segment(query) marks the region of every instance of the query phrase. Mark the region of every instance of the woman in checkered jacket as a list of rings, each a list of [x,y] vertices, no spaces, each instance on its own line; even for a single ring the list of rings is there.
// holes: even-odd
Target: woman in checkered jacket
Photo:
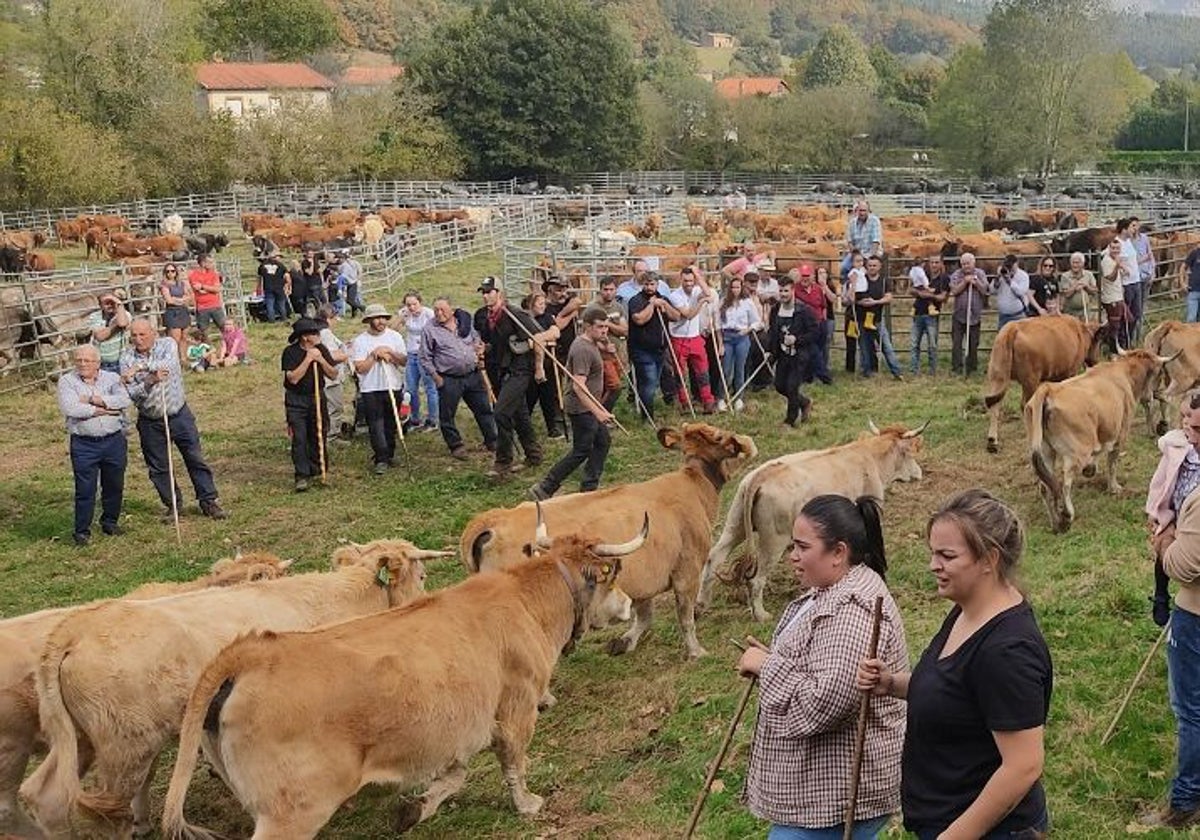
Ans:
[[[876,597],[882,596],[884,605],[877,656],[891,668],[906,670],[909,662],[901,615],[885,584],[886,559],[877,500],[865,496],[853,502],[843,496],[823,495],[808,501],[794,523],[791,562],[805,594],[787,606],[777,626],[769,651],[751,647],[737,664],[742,675],[757,675],[760,682],[759,712],[743,797],[752,813],[772,823],[768,840],[835,840],[842,838],[861,694],[855,688],[856,667],[868,649]],[[870,705],[865,753],[852,836],[857,840],[876,837],[899,806],[900,762],[904,730],[904,704],[895,698],[879,698]]]

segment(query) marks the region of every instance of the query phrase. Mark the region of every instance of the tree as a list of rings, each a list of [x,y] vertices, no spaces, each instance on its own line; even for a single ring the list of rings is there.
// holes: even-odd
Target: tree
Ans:
[[[190,98],[149,112],[140,119],[137,128],[124,134],[125,145],[133,155],[137,172],[149,196],[168,196],[225,190],[234,178],[233,163],[237,156],[237,137],[234,122],[227,112],[213,114],[199,110]]]
[[[335,19],[328,5],[322,0],[208,0],[203,9],[207,44],[212,50],[253,61],[261,61],[265,59],[290,60],[318,51],[335,43],[338,37]]]
[[[805,87],[812,88],[835,86],[858,88],[873,92],[878,81],[864,46],[859,38],[845,26],[837,25],[826,30],[817,44],[808,60],[804,80]]]
[[[780,73],[782,66],[780,54],[778,46],[767,37],[760,35],[753,35],[745,38],[737,47],[733,60],[746,69],[750,75],[765,76],[775,76]]]
[[[409,67],[419,90],[432,97],[437,112],[463,142],[474,174],[483,177],[620,168],[632,162],[639,148],[642,130],[636,90],[637,76],[627,47],[616,38],[603,15],[580,0],[498,0],[474,7],[468,15],[439,27],[427,48]]]

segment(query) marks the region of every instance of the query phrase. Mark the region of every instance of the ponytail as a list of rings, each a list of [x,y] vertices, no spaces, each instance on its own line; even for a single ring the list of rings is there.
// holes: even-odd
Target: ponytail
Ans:
[[[865,564],[882,578],[886,576],[887,564],[882,530],[880,502],[872,496],[863,496],[852,502],[848,497],[834,494],[825,494],[812,499],[804,505],[800,513],[813,524],[828,549],[840,542],[847,544],[851,566]]]
[[[876,572],[882,579],[886,579],[887,563],[881,518],[881,509],[879,501],[871,496],[861,496],[855,502],[855,506],[861,515],[865,529],[866,544],[861,561]],[[858,558],[852,558],[852,564],[858,562]]]

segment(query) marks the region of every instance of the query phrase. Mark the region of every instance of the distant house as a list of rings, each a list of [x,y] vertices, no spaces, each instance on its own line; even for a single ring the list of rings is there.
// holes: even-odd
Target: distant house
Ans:
[[[755,96],[778,97],[790,93],[790,87],[781,77],[766,76],[762,77],[729,77],[715,82],[715,90],[718,95],[727,99],[734,99]]]
[[[212,113],[227,112],[237,118],[259,113],[273,114],[283,109],[305,105],[328,109],[335,84],[330,79],[301,63],[257,63],[211,62],[198,65],[195,70],[201,107]]]
[[[370,93],[390,85],[404,73],[404,67],[397,65],[385,65],[381,66],[353,66],[347,67],[338,80],[338,86],[341,91],[349,93]]]
[[[715,48],[734,48],[736,45],[736,39],[731,34],[716,32],[706,32],[702,35],[700,44],[704,47]]]

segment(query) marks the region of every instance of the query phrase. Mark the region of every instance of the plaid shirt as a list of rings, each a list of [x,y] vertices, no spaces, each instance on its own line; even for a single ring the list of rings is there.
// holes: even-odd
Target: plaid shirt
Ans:
[[[867,654],[876,595],[884,596],[883,620],[880,627],[879,656],[892,671],[908,672],[909,664],[903,625],[896,605],[880,577],[865,565],[856,565],[834,586],[813,590],[787,606],[777,626],[771,652],[761,668],[759,709],[743,798],[752,814],[778,824],[814,828],[832,827],[844,822],[861,693],[853,685],[858,664]],[[900,764],[905,725],[905,702],[893,697],[871,697],[856,819],[868,819],[899,811]],[[811,599],[812,605],[793,624],[792,617]]]
[[[123,376],[130,376],[127,386],[128,393],[140,416],[156,419],[162,419],[164,397],[168,414],[173,417],[184,407],[185,397],[177,345],[173,338],[159,337],[154,343],[147,354],[139,353],[131,343],[121,354],[120,367]],[[146,384],[144,371],[165,371],[167,375],[165,379],[151,385]]]

